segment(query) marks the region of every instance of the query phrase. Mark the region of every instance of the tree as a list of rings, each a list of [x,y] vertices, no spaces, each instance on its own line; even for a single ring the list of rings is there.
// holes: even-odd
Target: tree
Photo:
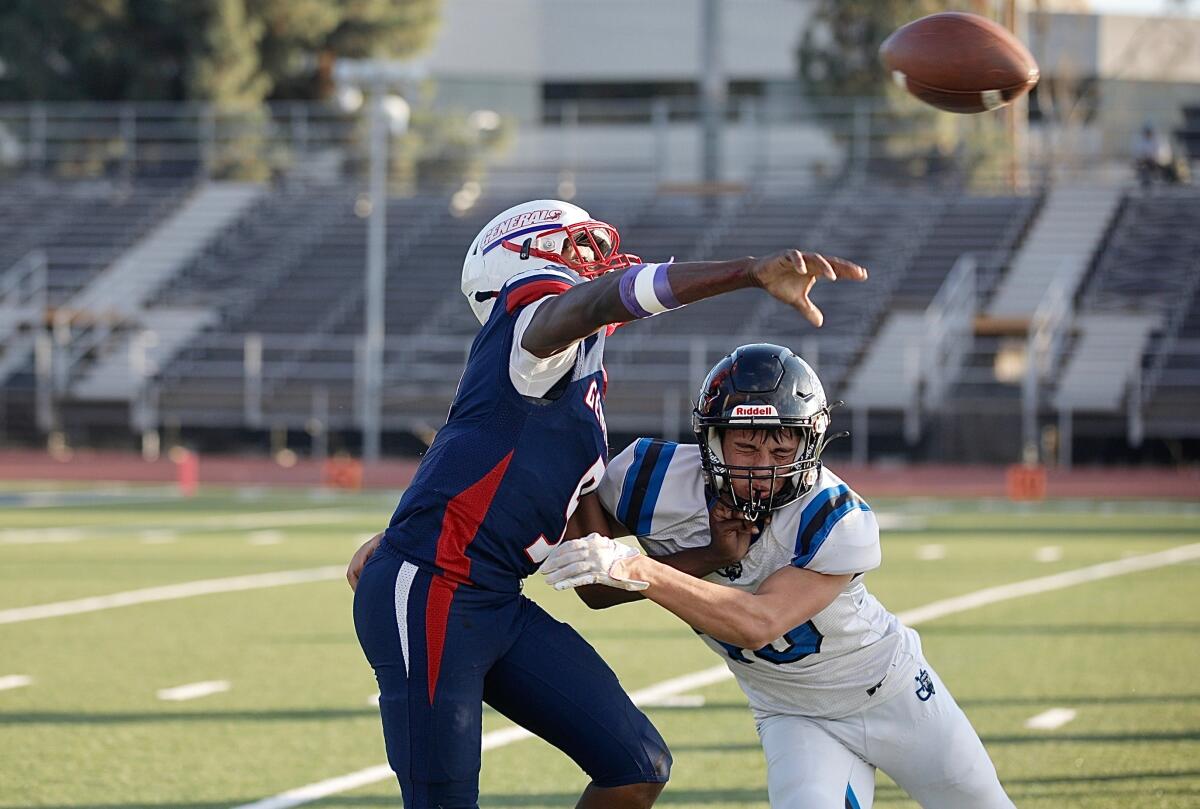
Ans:
[[[209,101],[221,112],[208,168],[216,175],[259,178],[267,174],[263,151],[267,112],[262,102],[272,99],[326,99],[332,92],[332,66],[337,57],[409,58],[428,46],[436,29],[441,0],[53,0],[6,0],[0,7],[0,101]],[[128,145],[115,136],[100,135],[70,144],[67,171],[93,173],[125,155]]]
[[[189,53],[184,91],[187,98],[211,100],[221,104],[239,107],[257,106],[267,95],[272,85],[270,77],[262,71],[258,48],[263,28],[262,21],[248,18],[243,0],[205,0],[207,8],[200,34]]]
[[[924,177],[957,163],[958,158],[947,159],[948,154],[962,148],[961,135],[969,131],[976,153],[971,160],[998,149],[989,120],[967,120],[968,116],[945,115],[911,98],[892,81],[878,55],[879,45],[898,27],[926,15],[955,8],[978,11],[979,2],[942,0],[816,0],[814,11],[797,53],[800,80],[808,97],[814,101],[833,101],[834,108],[820,118],[838,141],[866,139],[857,143],[859,161],[870,158],[872,171]],[[865,102],[856,110],[840,106],[847,100]],[[865,123],[848,118],[850,112],[866,116]]]
[[[0,100],[197,100],[231,104],[253,103],[267,97],[314,99],[325,97],[330,90],[329,73],[336,57],[407,58],[428,46],[436,29],[441,0],[53,0],[6,0],[0,7]]]
[[[948,8],[947,0],[818,0],[798,51],[800,77],[810,95],[851,98],[883,96],[890,81],[878,56],[878,47],[895,29],[912,20]]]
[[[12,0],[0,6],[0,58],[4,66],[0,81],[0,99],[44,101],[178,99],[183,93],[182,57],[188,53],[188,32],[195,21],[194,16],[181,14],[174,3],[156,3],[151,0],[112,0],[44,2],[40,0]]]
[[[333,62],[337,57],[406,59],[416,55],[431,43],[439,20],[440,0],[246,0],[248,11],[265,26],[261,49],[264,69],[273,81],[276,98],[322,99],[329,96],[333,88],[331,76]]]

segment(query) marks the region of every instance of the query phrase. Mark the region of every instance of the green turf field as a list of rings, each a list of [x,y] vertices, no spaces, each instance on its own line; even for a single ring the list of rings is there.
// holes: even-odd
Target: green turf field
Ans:
[[[42,485],[0,489],[0,684],[28,676],[30,683],[0,690],[0,807],[233,807],[384,762],[372,676],[353,635],[350,589],[338,579],[175,599],[64,616],[22,620],[18,608],[198,580],[343,565],[355,546],[389,516],[394,495],[312,496],[305,492],[211,492],[184,502],[153,488],[78,492],[29,499]],[[1200,566],[1193,561],[967,610],[920,625],[926,653],[975,723],[1018,807],[1200,807]],[[885,520],[884,563],[867,584],[894,612],[996,585],[1200,542],[1200,504],[1055,503],[1020,509],[999,502],[876,502]],[[726,680],[687,693],[703,696],[703,705],[647,709],[672,746],[676,768],[659,805],[675,807],[766,807],[764,764],[751,719],[736,685]],[[647,603],[592,614],[575,599],[532,581],[526,592],[586,634],[632,691],[721,662],[672,616]],[[571,806],[586,780],[561,753],[528,738],[485,753],[482,807],[562,807]],[[387,779],[310,804],[322,807],[399,806],[395,783]],[[229,690],[186,701],[161,701],[158,690],[204,681],[228,681]],[[1053,708],[1076,710],[1075,719],[1054,730],[1027,730],[1025,720]],[[880,775],[876,807],[916,806]],[[485,730],[504,728],[507,720],[489,714]]]

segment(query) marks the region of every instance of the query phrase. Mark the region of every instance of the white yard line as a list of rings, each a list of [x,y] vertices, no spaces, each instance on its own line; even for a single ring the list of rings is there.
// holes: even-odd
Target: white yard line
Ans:
[[[174,530],[156,529],[147,529],[139,532],[140,543],[151,545],[170,544],[176,542],[178,538],[178,532]]]
[[[926,561],[934,561],[944,559],[946,555],[946,550],[945,545],[939,544],[924,544],[917,547],[916,551],[916,555],[919,560]]]
[[[394,777],[389,765],[378,765],[344,775],[307,785],[252,803],[237,807],[237,809],[287,809]],[[732,674],[726,666],[722,665],[674,678],[629,694],[635,704],[644,705],[731,678]],[[519,726],[510,726],[484,734],[482,738],[482,750],[487,751],[532,737],[532,733]]]
[[[886,512],[875,512],[877,522],[881,530],[888,531],[920,531],[926,529],[927,521],[921,517],[891,511]]]
[[[645,707],[660,708],[698,708],[702,707],[707,703],[703,694],[680,694],[678,695],[666,697],[650,702],[644,704]]]
[[[0,544],[22,545],[67,543],[103,538],[125,538],[151,531],[173,531],[191,533],[274,528],[344,523],[363,519],[363,511],[328,507],[302,510],[285,510],[199,517],[179,517],[167,523],[119,524],[100,524],[0,530]]]
[[[156,691],[157,698],[166,701],[186,701],[228,691],[231,687],[229,681],[218,680],[197,682]]]
[[[897,614],[902,622],[913,625],[989,604],[1064,588],[1084,583],[1200,559],[1200,543],[1174,547],[1164,551],[1107,562],[1051,575],[989,588],[936,602]]]
[[[1060,561],[1063,557],[1063,548],[1060,546],[1044,546],[1035,550],[1034,555],[1034,559],[1039,562],[1048,563]]]
[[[90,529],[82,528],[56,527],[52,528],[28,529],[10,529],[0,530],[0,544],[16,544],[14,545],[68,543],[81,541],[87,538]]]
[[[272,529],[253,531],[248,534],[247,539],[249,544],[257,546],[276,545],[282,543],[285,538],[284,532]]]
[[[14,689],[30,685],[33,681],[32,677],[25,675],[9,675],[5,676],[0,676],[0,691]]]
[[[345,573],[345,566],[337,565],[316,568],[247,575],[224,578],[193,581],[91,597],[74,600],[0,610],[0,625],[72,615],[128,606],[204,595],[252,590],[287,585],[341,579]]]
[[[226,530],[233,529],[249,529],[307,525],[311,524],[344,522],[349,518],[363,519],[363,513],[359,510],[339,508],[321,508],[308,510],[268,512],[204,518],[195,521],[192,525]]]
[[[1023,724],[1027,729],[1047,730],[1057,729],[1073,720],[1077,714],[1077,710],[1065,708],[1054,708],[1031,717]]]
[[[159,503],[165,500],[176,499],[180,497],[177,486],[163,486],[142,488],[120,487],[101,488],[67,491],[0,492],[0,507],[14,507],[23,509],[60,507],[91,504],[112,505],[131,505],[147,503]]]
[[[989,588],[896,614],[909,626],[990,604],[1107,578],[1200,559],[1200,542],[1154,553],[1091,566],[1050,576]],[[394,777],[389,765],[378,765],[345,775],[313,783],[248,804],[239,805],[233,809],[287,809]],[[724,664],[671,679],[630,694],[635,704],[646,705],[732,678],[732,673]],[[487,750],[532,737],[531,733],[517,725],[483,734],[483,749]]]

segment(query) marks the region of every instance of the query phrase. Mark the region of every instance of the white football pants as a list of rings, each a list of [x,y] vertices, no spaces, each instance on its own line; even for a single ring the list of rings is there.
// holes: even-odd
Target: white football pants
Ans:
[[[1013,805],[998,780],[995,768],[973,727],[933,669],[922,660],[921,671],[928,673],[928,680],[915,679],[911,686],[877,705],[838,720],[778,714],[759,719],[758,729],[767,760],[769,797],[771,809],[872,809],[876,768],[881,769],[925,809],[1012,809]]]

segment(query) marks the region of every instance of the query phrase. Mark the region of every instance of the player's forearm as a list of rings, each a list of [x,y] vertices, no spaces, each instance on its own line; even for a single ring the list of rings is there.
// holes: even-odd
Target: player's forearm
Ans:
[[[649,587],[641,592],[643,596],[670,611],[697,630],[717,639],[744,648],[760,648],[781,635],[787,629],[777,630],[775,616],[769,598],[726,587],[699,579],[648,557],[642,556],[627,561],[624,571],[624,577],[648,582]]]
[[[722,556],[710,546],[686,549],[672,554],[652,557],[657,561],[696,578],[702,578],[718,570],[728,567],[738,561]]]
[[[615,606],[643,599],[641,592],[623,590],[599,584],[578,586],[575,591],[583,602],[591,609],[596,610],[606,609]]]
[[[575,286],[541,306],[524,332],[522,346],[537,357],[550,356],[606,325],[625,323],[647,315],[647,311],[639,307],[627,284],[623,295],[621,282],[624,277],[638,268],[608,273],[590,282]],[[755,260],[747,257],[728,261],[676,263],[666,267],[667,290],[660,290],[661,297],[668,299],[671,305],[684,305],[730,291],[755,285],[751,271]],[[653,268],[646,268],[641,272],[652,272]]]

